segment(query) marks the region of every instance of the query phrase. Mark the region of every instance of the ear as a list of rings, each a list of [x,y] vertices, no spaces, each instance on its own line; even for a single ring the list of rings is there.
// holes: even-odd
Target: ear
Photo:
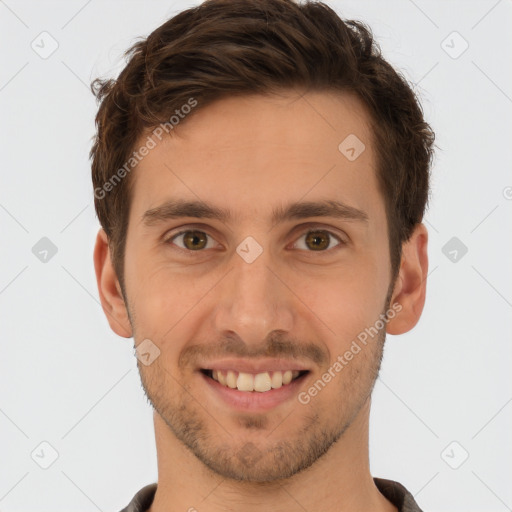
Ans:
[[[99,294],[102,307],[112,330],[121,337],[129,338],[133,336],[131,325],[119,282],[112,263],[111,254],[108,242],[108,238],[104,230],[100,229],[97,236],[94,252],[94,263]]]
[[[390,306],[397,302],[403,307],[387,324],[386,332],[390,334],[402,334],[412,329],[418,322],[424,307],[426,292],[426,280],[428,272],[428,256],[427,252],[428,236],[428,231],[423,223],[418,223],[415,228],[409,240],[403,244],[400,270],[396,280]]]

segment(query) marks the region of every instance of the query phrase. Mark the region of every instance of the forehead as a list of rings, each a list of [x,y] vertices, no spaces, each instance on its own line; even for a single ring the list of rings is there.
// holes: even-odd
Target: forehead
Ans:
[[[141,160],[132,176],[134,188],[131,212],[139,217],[147,210],[156,207],[170,198],[207,201],[235,212],[238,219],[255,215],[263,217],[268,204],[268,214],[275,213],[275,207],[291,201],[325,199],[336,200],[366,211],[371,210],[379,199],[370,119],[361,101],[348,93],[318,92],[302,95],[290,93],[279,96],[252,95],[219,100],[186,117]]]

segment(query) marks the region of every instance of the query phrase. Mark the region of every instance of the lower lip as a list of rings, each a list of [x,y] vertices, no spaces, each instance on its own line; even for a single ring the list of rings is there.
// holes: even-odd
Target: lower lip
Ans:
[[[228,405],[236,409],[244,411],[265,411],[273,408],[289,400],[297,395],[302,384],[309,372],[295,379],[288,384],[276,389],[272,389],[265,392],[259,392],[255,391],[249,392],[233,389],[223,385],[199,371],[199,374],[215,395],[219,397]]]

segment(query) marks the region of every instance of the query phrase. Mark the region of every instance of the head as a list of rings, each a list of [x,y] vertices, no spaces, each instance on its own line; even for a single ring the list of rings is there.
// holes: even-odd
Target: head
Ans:
[[[379,371],[386,332],[397,334],[411,330],[421,315],[425,294],[427,232],[421,222],[427,205],[434,134],[425,121],[418,101],[408,82],[383,59],[369,29],[357,21],[343,21],[323,3],[297,4],[290,0],[209,0],[174,17],[127,51],[128,63],[116,80],[95,80],[92,88],[101,104],[96,118],[97,134],[91,151],[95,206],[102,228],[98,236],[95,259],[100,297],[112,329],[123,337],[134,337],[136,346],[148,338],[160,353],[149,366],[139,363],[144,390],[163,422],[209,469],[231,478],[266,481],[290,476],[310,466],[332,446],[368,408],[371,391]],[[293,360],[308,371],[294,384],[304,400],[290,400],[268,411],[236,411],[213,398],[200,402],[211,390],[205,382],[205,364],[228,358],[256,362],[266,358]],[[303,394],[328,371],[331,377],[321,392]],[[247,446],[258,454],[248,466]],[[377,332],[362,343],[361,332]],[[336,372],[333,366],[337,360],[343,367]],[[353,356],[339,362],[348,350]]]

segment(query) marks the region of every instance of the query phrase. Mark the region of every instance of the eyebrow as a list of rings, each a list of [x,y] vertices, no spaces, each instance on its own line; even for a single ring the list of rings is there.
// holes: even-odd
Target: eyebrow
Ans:
[[[291,203],[284,207],[277,207],[272,210],[271,221],[273,225],[287,221],[303,219],[313,217],[330,217],[352,221],[368,223],[368,216],[366,212],[336,200],[297,202]],[[203,201],[175,199],[169,199],[162,204],[145,212],[142,217],[143,223],[149,227],[167,220],[186,217],[216,219],[224,223],[228,222],[235,217],[229,208],[221,208]]]

